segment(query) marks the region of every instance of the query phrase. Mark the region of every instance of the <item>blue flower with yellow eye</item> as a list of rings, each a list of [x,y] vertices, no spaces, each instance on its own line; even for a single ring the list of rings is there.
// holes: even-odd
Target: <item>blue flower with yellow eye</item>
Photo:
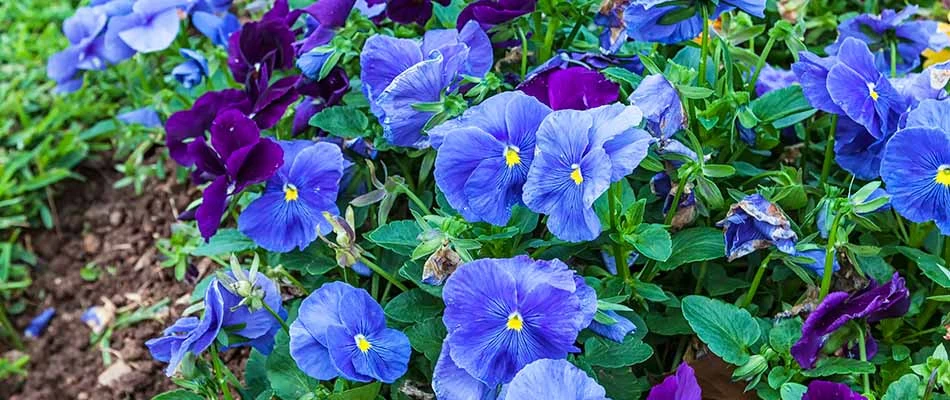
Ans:
[[[336,200],[343,171],[348,162],[344,160],[340,148],[330,143],[299,140],[280,142],[285,158],[283,165],[268,181],[263,194],[246,208],[238,218],[238,229],[268,251],[287,252],[295,248],[304,249],[321,234],[326,235],[333,229],[323,216],[324,211],[339,215]]]
[[[406,373],[412,350],[408,338],[400,331],[386,327],[386,318],[382,308],[366,291],[342,282],[333,282],[326,284],[303,300],[299,309],[298,317],[290,327],[290,354],[302,371],[315,379],[326,380],[341,377],[352,381],[365,382],[376,380],[391,384]]]
[[[934,220],[943,234],[950,235],[950,101],[923,100],[919,106],[908,114],[905,128],[897,132],[886,145],[881,165],[881,175],[891,196],[891,203],[895,210],[909,220],[920,223]]]
[[[535,156],[524,187],[523,202],[533,211],[548,215],[547,227],[560,239],[575,242],[593,240],[600,234],[601,224],[593,208],[593,202],[606,191],[611,183],[624,178],[646,157],[649,147],[655,140],[651,135],[635,127],[641,122],[643,113],[635,106],[626,106],[618,103],[584,111],[568,110],[555,111],[546,117],[538,129]]]

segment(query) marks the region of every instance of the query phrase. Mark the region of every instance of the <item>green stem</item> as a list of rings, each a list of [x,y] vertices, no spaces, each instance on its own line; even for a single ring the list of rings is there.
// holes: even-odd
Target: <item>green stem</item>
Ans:
[[[831,117],[831,125],[825,147],[824,159],[821,172],[819,184],[819,188],[823,188],[830,174],[834,153],[835,136],[838,119],[838,115],[834,114]]]
[[[609,217],[612,231],[617,235],[617,240],[613,244],[613,255],[615,259],[615,263],[618,273],[626,283],[630,284],[630,272],[626,261],[625,252],[620,241],[619,220],[619,214],[622,210],[622,187],[619,181],[610,186],[608,203]]]
[[[279,314],[274,310],[265,302],[263,302],[263,307],[279,322],[281,327],[285,332],[289,334],[289,328],[283,318],[281,318]]]
[[[369,259],[365,257],[361,256],[360,259],[366,265],[377,274],[381,276],[395,286],[403,291],[408,291],[409,289],[403,284],[397,280],[391,275]]]
[[[233,397],[231,393],[225,377],[223,371],[225,367],[223,362],[220,357],[217,348],[217,344],[210,346],[210,354],[211,352],[213,370],[215,375],[216,381],[223,395],[225,400],[233,400]]]
[[[707,273],[707,262],[705,261],[700,264],[700,270],[698,275],[696,284],[694,288],[694,294],[700,294],[704,281],[705,277]]]
[[[555,35],[560,26],[560,18],[552,18],[547,26],[541,51],[537,62],[542,63],[550,58],[552,54]]]
[[[891,41],[890,46],[890,68],[891,78],[897,78],[897,46],[896,41]]]
[[[867,352],[866,348],[864,327],[859,325],[858,330],[859,337],[858,342],[859,352],[861,361],[867,361]],[[866,395],[871,395],[869,377],[867,373],[863,373],[863,393]]]
[[[776,40],[775,36],[770,35],[768,40],[762,52],[757,61],[755,71],[747,87],[750,93],[754,92],[755,85],[759,77],[760,73],[764,67],[766,60],[771,50],[774,45]]]
[[[412,202],[418,207],[419,207],[421,211],[428,212],[429,208],[418,196],[413,193],[411,189],[404,184],[401,187],[403,193],[407,195]]]
[[[9,319],[5,310],[0,308],[0,325],[2,325],[3,329],[8,335],[11,341],[13,346],[18,350],[23,350],[24,346],[22,340],[21,340],[17,331],[13,326]]]
[[[939,302],[930,300],[925,304],[923,309],[915,322],[915,326],[918,330],[923,329],[926,325],[933,317],[939,306]],[[945,265],[950,265],[950,236],[946,236],[944,239],[943,248],[943,257]],[[946,293],[946,289],[939,287],[932,295],[941,295]]]
[[[574,25],[565,42],[561,47],[563,49],[568,49],[575,39],[583,25],[582,21],[577,21]]]
[[[770,254],[763,259],[758,268],[751,285],[748,291],[746,296],[740,305],[741,308],[747,308],[751,303],[753,298],[757,291],[766,270],[769,262],[771,261],[772,255]]]
[[[298,289],[302,291],[305,295],[309,295],[310,293],[299,280],[292,276],[289,271],[283,270],[281,273],[286,279]]]
[[[830,291],[831,282],[833,274],[833,263],[835,259],[835,246],[837,238],[838,228],[843,214],[835,207],[831,209],[836,213],[830,229],[829,236],[825,251],[825,260],[823,273],[819,297],[819,302],[825,298]]]
[[[698,86],[704,87],[706,83],[706,70],[707,58],[709,50],[708,48],[709,38],[709,17],[707,8],[701,5],[700,7],[702,11],[703,25],[701,40],[701,57],[699,63],[699,69]]]
[[[520,73],[522,80],[526,77],[527,71],[528,51],[528,44],[526,36],[523,29],[519,27],[517,32],[521,41],[521,58]]]

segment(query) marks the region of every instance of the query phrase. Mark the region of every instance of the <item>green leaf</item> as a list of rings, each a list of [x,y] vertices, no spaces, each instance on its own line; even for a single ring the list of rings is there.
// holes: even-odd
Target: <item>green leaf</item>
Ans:
[[[277,259],[279,263],[289,270],[302,272],[311,275],[317,276],[322,275],[338,266],[337,261],[331,257],[318,250],[320,246],[324,246],[322,242],[316,242],[303,251],[294,251],[279,254]]]
[[[363,386],[345,391],[341,393],[336,393],[329,396],[329,400],[374,400],[379,393],[383,383],[377,381]]]
[[[428,294],[421,289],[416,288],[407,292],[401,293],[386,304],[385,309],[386,315],[396,321],[411,323],[412,322],[420,322],[438,316],[444,308],[443,304],[439,299]]]
[[[345,138],[355,138],[363,136],[368,131],[369,120],[366,116],[359,108],[351,106],[336,106],[327,108],[313,116],[309,121],[310,125],[326,131],[332,135]]]
[[[917,375],[913,374],[906,374],[898,380],[891,383],[882,399],[883,400],[914,400],[918,399],[918,391],[921,381]]]
[[[796,318],[782,320],[772,327],[769,332],[769,341],[772,348],[781,354],[789,354],[792,345],[801,338],[802,323],[800,319]]]
[[[803,370],[802,374],[807,377],[824,377],[841,374],[857,374],[866,373],[870,374],[875,372],[875,366],[869,362],[847,358],[839,357],[828,357],[819,360],[813,369],[807,370]]]
[[[265,391],[270,390],[271,386],[266,374],[267,372],[266,365],[267,357],[255,349],[253,349],[246,363],[245,370],[245,379],[246,385],[245,389],[249,394],[255,398]]]
[[[721,230],[707,227],[689,228],[672,235],[672,254],[670,258],[658,265],[659,269],[665,271],[671,270],[688,263],[702,261],[711,260],[723,257],[725,253],[724,238]]]
[[[733,175],[736,173],[736,169],[730,165],[714,164],[705,164],[702,168],[704,175],[708,177],[719,178],[728,177]]]
[[[410,256],[419,243],[418,236],[423,232],[414,220],[400,220],[391,222],[385,225],[381,226],[365,235],[368,240],[382,247],[401,255]]]
[[[633,235],[624,235],[624,239],[633,246],[644,256],[659,261],[666,261],[670,258],[672,250],[672,245],[669,232],[661,225],[653,224],[641,224]]]
[[[204,397],[189,391],[181,389],[162,393],[152,397],[152,400],[204,400]]]
[[[789,383],[783,384],[780,390],[781,400],[801,400],[803,396],[807,390],[807,387],[801,384],[795,383]]]
[[[663,302],[669,299],[669,296],[665,293],[661,287],[656,284],[638,281],[634,281],[634,287],[638,295],[649,301],[658,302]]]
[[[683,315],[699,338],[708,345],[711,350],[725,361],[740,366],[749,361],[749,349],[759,338],[761,333],[758,325],[748,311],[721,301],[695,295],[686,297],[682,301]]]
[[[447,333],[447,331],[440,317],[434,317],[413,325],[406,329],[405,333],[408,338],[413,349],[425,355],[425,357],[434,362],[437,360],[441,350],[443,341]]]
[[[599,337],[592,337],[587,339],[584,346],[585,348],[583,358],[585,362],[593,366],[598,366],[608,368],[619,368],[637,364],[647,360],[653,355],[653,349],[641,340],[628,335],[622,344]]]
[[[266,363],[267,370],[266,375],[271,383],[271,387],[276,395],[284,400],[295,400],[312,393],[312,389],[318,386],[319,382],[299,370],[296,363],[289,353],[289,335],[281,329],[275,336],[275,345],[273,351],[268,357]]]
[[[895,248],[901,253],[916,263],[924,274],[934,282],[945,288],[950,288],[950,271],[944,265],[943,260],[936,256],[924,252],[918,249],[900,246]]]
[[[637,378],[629,368],[617,368],[613,369],[593,368],[595,373],[597,382],[603,386],[609,398],[615,400],[638,400],[642,398],[641,394],[649,391],[651,386],[647,380],[643,377]]]
[[[430,295],[441,298],[442,294],[442,285],[432,285],[422,282],[423,265],[419,262],[415,261],[406,261],[399,271],[399,275],[413,282],[420,288]]]
[[[253,249],[258,246],[252,240],[236,229],[220,229],[208,242],[203,244],[191,252],[192,256],[211,256],[234,253]]]
[[[809,116],[803,112],[812,110],[812,107],[805,98],[800,86],[796,85],[770,92],[754,100],[750,103],[750,107],[757,117],[764,123],[770,123],[794,114],[804,115],[803,119]],[[786,121],[782,122],[791,125]]]

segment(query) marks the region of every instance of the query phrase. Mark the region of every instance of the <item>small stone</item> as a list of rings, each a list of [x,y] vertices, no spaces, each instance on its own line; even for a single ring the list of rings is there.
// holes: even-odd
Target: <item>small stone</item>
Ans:
[[[89,398],[89,397],[88,393],[83,392],[79,392],[81,393],[77,394],[77,400],[88,400]]]
[[[97,235],[91,234],[87,234],[83,236],[83,249],[86,253],[93,254],[98,252],[101,246],[101,241]]]
[[[122,360],[118,360],[100,374],[97,379],[98,384],[102,386],[111,386],[119,382],[122,377],[132,372],[132,368]]]
[[[116,210],[112,212],[111,212],[109,216],[109,223],[113,226],[117,226],[121,224],[123,217],[122,211]]]

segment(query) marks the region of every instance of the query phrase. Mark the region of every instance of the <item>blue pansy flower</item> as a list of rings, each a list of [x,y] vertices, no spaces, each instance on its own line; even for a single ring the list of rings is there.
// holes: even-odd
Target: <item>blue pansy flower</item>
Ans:
[[[290,353],[300,369],[308,375],[316,379],[325,380],[341,377],[352,381],[367,382],[373,380],[392,383],[406,373],[412,350],[408,338],[400,331],[386,327],[386,318],[382,308],[365,290],[356,288],[342,282],[333,282],[325,284],[302,301],[298,317],[290,326]]]
[[[674,86],[662,75],[656,74],[644,77],[640,84],[628,98],[631,104],[639,107],[642,112],[645,123],[644,127],[656,140],[656,151],[660,154],[676,154],[695,159],[697,154],[672,136],[687,126],[687,116],[678,92]]]
[[[180,54],[185,58],[184,62],[178,65],[172,70],[171,74],[184,88],[189,89],[201,83],[204,77],[208,76],[209,72],[206,58],[200,52],[189,49],[180,49]]]
[[[245,338],[246,342],[231,342],[230,346],[239,346],[250,345],[265,355],[270,353],[273,347],[274,336],[281,325],[263,305],[265,305],[282,317],[287,314],[282,307],[279,289],[274,282],[253,270],[249,273],[243,270],[235,269],[212,279],[205,294],[204,303],[205,314],[199,319],[195,317],[183,317],[164,331],[162,336],[150,340],[145,343],[153,357],[159,361],[169,363],[165,371],[168,376],[173,375],[180,364],[188,353],[198,355],[209,347],[222,330],[226,330],[233,337]]]
[[[574,345],[579,331],[588,326],[596,311],[596,297],[581,279],[575,279],[575,273],[559,260],[533,260],[525,255],[507,259],[481,259],[461,265],[446,281],[442,294],[446,305],[443,320],[448,331],[433,379],[433,387],[440,398],[481,398],[486,393],[492,393],[497,385],[509,382],[519,370],[532,361],[545,358],[564,359],[568,353],[578,351]]]
[[[797,240],[797,234],[791,229],[791,225],[784,213],[778,206],[770,202],[760,194],[752,194],[730,207],[725,219],[717,222],[717,226],[725,228],[725,249],[729,262],[760,249],[768,248],[773,245],[779,250],[788,254],[795,254],[795,244]]]
[[[950,38],[938,30],[936,21],[908,20],[918,12],[918,6],[910,5],[899,12],[889,9],[884,10],[880,15],[860,14],[841,23],[838,27],[839,35],[836,41],[825,49],[828,54],[834,55],[838,53],[844,41],[849,38],[854,38],[862,41],[868,45],[874,54],[875,63],[879,71],[890,74],[891,66],[891,41],[894,41],[898,58],[895,64],[896,72],[901,73],[909,72],[920,64],[920,54],[927,49],[938,51],[950,45]]]
[[[568,400],[607,400],[605,389],[583,371],[566,360],[543,359],[532,362],[519,371],[510,383],[504,387],[502,395],[498,398],[516,400],[525,399]]]
[[[622,343],[627,335],[636,332],[636,327],[634,323],[625,317],[620,315],[615,311],[611,310],[607,310],[602,312],[614,321],[614,324],[606,324],[593,320],[588,328],[592,331],[603,337],[619,343]]]
[[[895,210],[909,220],[920,223],[930,221],[934,221],[944,235],[950,235],[950,172],[950,101],[925,100],[914,110],[907,114],[906,128],[900,131],[887,143],[881,164],[881,175],[891,196],[891,203]]]
[[[826,257],[826,249],[822,248],[815,247],[805,250],[798,250],[795,255],[801,257],[810,259],[813,261],[802,265],[803,266],[816,273],[819,277],[823,277],[824,273],[824,268]],[[833,265],[833,272],[837,272],[840,268],[837,257],[834,257],[832,267]]]
[[[106,34],[107,45],[114,48],[117,53],[124,53],[126,59],[136,52],[147,53],[166,49],[173,42],[179,31],[180,27],[179,11],[185,9],[189,4],[189,0],[139,0],[134,3],[130,14],[115,17],[110,20]],[[126,49],[121,48],[126,45]]]
[[[755,92],[757,97],[760,97],[767,93],[788,87],[798,83],[798,78],[794,71],[774,67],[765,63],[755,85]]]
[[[148,128],[152,128],[161,126],[162,122],[157,112],[151,107],[145,107],[136,109],[117,115],[116,118],[126,124],[137,124]]]
[[[320,80],[321,71],[326,63],[336,51],[332,47],[317,47],[302,54],[297,58],[296,65],[302,71],[303,75],[312,80]]]
[[[219,15],[203,11],[197,11],[192,14],[192,24],[204,35],[210,39],[213,44],[226,48],[228,47],[228,40],[231,34],[239,30],[241,26],[240,22],[234,14],[226,13]]]
[[[262,195],[248,205],[238,218],[238,229],[268,251],[287,252],[297,248],[303,250],[319,236],[328,234],[333,228],[323,216],[324,211],[339,216],[339,211],[336,202],[343,170],[347,164],[339,147],[330,143],[297,140],[280,142],[285,162],[269,180]]]
[[[893,131],[881,137],[877,137],[861,125],[846,117],[838,119],[834,142],[835,161],[844,169],[860,179],[867,180],[873,180],[879,176],[881,160],[886,142],[893,136]]]
[[[68,40],[70,45],[64,50],[54,54],[49,58],[47,66],[47,75],[57,83],[57,92],[71,92],[79,89],[83,82],[80,70],[103,70],[109,61],[104,46],[104,39],[101,34],[105,29],[108,19],[107,15],[88,7],[78,8],[73,16],[66,19],[63,24],[63,31]]]
[[[699,7],[707,6],[696,1],[676,2],[671,2],[660,0],[632,0],[623,11],[623,20],[630,37],[636,40],[669,44],[677,43],[695,38],[702,32],[703,22]],[[724,12],[737,8],[759,18],[764,17],[765,1],[761,0],[723,0],[710,12],[709,19],[716,19]]]
[[[24,336],[28,338],[39,338],[48,326],[55,314],[55,308],[51,307],[48,307],[30,321],[28,325],[24,330]]]
[[[594,201],[604,193],[612,182],[622,179],[634,169],[645,157],[654,138],[644,131],[634,127],[641,122],[642,114],[637,107],[614,104],[583,111],[561,110],[553,112],[546,117],[538,129],[536,153],[524,186],[523,201],[533,211],[549,215],[547,225],[553,234],[563,240],[575,242],[595,239],[600,234],[601,224],[593,208]]]
[[[470,222],[484,221],[501,226],[506,225],[511,215],[511,207],[522,203],[522,190],[535,153],[535,136],[541,122],[552,110],[534,98],[519,91],[500,93],[487,99],[479,105],[468,110],[459,118],[440,125],[429,132],[433,146],[438,148],[434,173],[437,185],[441,189],[450,205]]]
[[[383,126],[385,138],[394,146],[423,148],[429,145],[427,137],[423,135],[423,129],[435,112],[416,110],[415,104],[440,102],[444,94],[454,91],[461,74],[482,77],[490,70],[492,63],[492,46],[488,37],[475,20],[471,21],[459,30],[434,30],[426,32],[422,42],[409,39],[399,39],[381,35],[373,36],[367,40],[360,58],[362,87],[373,112]]]

